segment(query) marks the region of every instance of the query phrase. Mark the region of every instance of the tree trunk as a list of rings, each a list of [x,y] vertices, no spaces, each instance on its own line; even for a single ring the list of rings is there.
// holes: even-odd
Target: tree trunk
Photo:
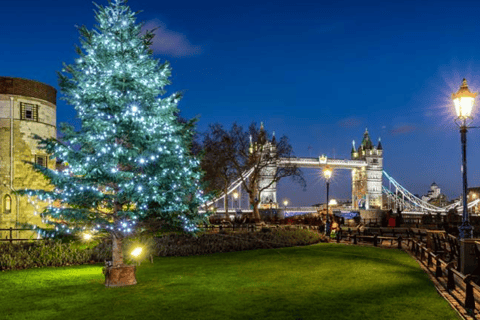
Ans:
[[[230,218],[228,212],[228,196],[227,194],[228,190],[228,186],[227,186],[224,191],[225,196],[224,199],[225,212],[225,216],[227,221],[230,221]]]
[[[261,220],[258,207],[259,201],[260,200],[255,201],[255,194],[253,193],[249,193],[249,197],[250,203],[251,204],[253,205],[253,212],[252,216],[256,223],[257,222],[261,221]]]
[[[136,268],[134,265],[125,265],[123,258],[122,242],[122,238],[118,237],[113,233],[112,236],[112,265],[108,265],[104,268],[105,280],[105,287],[118,287],[132,285],[138,284],[137,283],[135,274]]]
[[[112,264],[114,267],[119,266],[123,266],[124,264],[123,254],[122,243],[122,239],[118,237],[113,232],[112,237]]]

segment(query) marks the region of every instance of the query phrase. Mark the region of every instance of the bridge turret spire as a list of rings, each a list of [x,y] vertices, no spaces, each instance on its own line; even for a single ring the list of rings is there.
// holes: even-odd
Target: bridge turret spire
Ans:
[[[272,136],[272,141],[271,139],[272,144],[275,144],[276,143],[275,132],[276,131],[273,131]]]
[[[383,150],[383,148],[381,142],[381,138],[379,137],[378,141],[377,150]]]
[[[355,144],[355,140],[353,140],[352,143],[352,148],[351,153],[355,153],[356,151]]]
[[[361,146],[364,148],[362,149],[368,150],[373,149],[373,143],[371,141],[368,131],[367,127],[366,130],[365,130]]]

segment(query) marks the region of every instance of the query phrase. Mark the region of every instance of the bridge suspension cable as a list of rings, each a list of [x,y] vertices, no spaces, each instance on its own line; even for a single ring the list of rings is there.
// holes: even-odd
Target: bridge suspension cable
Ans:
[[[401,185],[394,179],[390,176],[383,169],[383,173],[386,178],[393,184],[397,191],[401,193],[413,206],[418,207],[426,211],[435,212],[444,212],[447,210],[444,208],[438,207],[431,204],[423,200],[422,200],[414,195]]]
[[[254,170],[253,168],[243,173],[241,177],[231,183],[227,190],[227,194],[224,192],[218,197],[204,204],[204,205],[208,207],[221,200],[227,195],[228,196],[229,195],[242,184],[242,182],[250,177]]]
[[[397,191],[401,193],[406,199],[399,198],[390,190],[383,186],[382,187],[384,193],[391,199],[398,203],[399,202],[405,207],[413,209],[414,208],[420,208],[425,211],[432,212],[447,212],[452,209],[456,209],[457,212],[463,210],[463,206],[461,204],[461,199],[447,206],[443,207],[438,207],[418,198],[402,186],[394,179],[390,176],[384,171],[383,172],[384,176],[388,179],[391,184],[393,184]],[[480,203],[480,199],[476,199],[468,203],[467,208],[472,208]]]

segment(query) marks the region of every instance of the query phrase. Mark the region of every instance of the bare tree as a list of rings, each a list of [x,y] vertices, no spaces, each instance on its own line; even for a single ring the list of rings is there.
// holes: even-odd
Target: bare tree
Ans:
[[[249,194],[249,201],[253,208],[253,218],[257,221],[261,220],[259,209],[262,192],[286,177],[290,177],[304,187],[306,185],[301,170],[295,165],[288,162],[293,156],[293,152],[287,137],[283,136],[277,141],[274,135],[270,141],[268,135],[262,124],[259,128],[254,121],[246,131],[238,124],[234,123],[229,131],[225,130],[221,124],[210,125],[210,133],[214,133],[215,140],[219,144],[204,144],[206,159],[215,158],[217,162],[212,161],[209,165],[212,175],[207,173],[206,178],[215,186],[215,175],[225,183],[227,175],[230,179],[242,179],[242,188]],[[254,170],[249,178],[245,178],[242,174],[250,169]],[[224,191],[229,186],[224,184]],[[214,163],[219,166],[213,169]],[[264,180],[267,171],[268,179]],[[207,146],[213,147],[207,151]],[[208,151],[212,154],[207,155]]]
[[[223,126],[217,123],[218,124],[211,124],[207,132],[203,136],[203,155],[201,163],[201,167],[205,173],[203,178],[206,182],[206,191],[214,193],[218,196],[222,191],[225,194],[224,203],[226,215],[226,219],[229,220],[228,209],[228,198],[227,194],[229,185],[236,179],[236,172],[234,169],[230,160],[231,155],[235,153],[233,141],[229,137],[228,133],[224,130]]]

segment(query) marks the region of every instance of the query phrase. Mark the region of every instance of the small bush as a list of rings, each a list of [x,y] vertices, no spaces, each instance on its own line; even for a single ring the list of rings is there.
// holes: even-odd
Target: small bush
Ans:
[[[63,266],[77,264],[83,264],[88,263],[91,259],[91,251],[77,248],[73,242],[63,243],[59,240],[46,240],[33,243],[4,243],[0,244],[0,270],[6,270],[23,269],[36,267],[53,266]]]
[[[207,233],[196,236],[186,234],[170,233],[157,238],[139,237],[124,240],[124,258],[126,263],[133,261],[130,255],[131,249],[138,245],[142,245],[146,254],[140,259],[144,260],[148,258],[150,254],[161,256],[181,256],[198,255],[211,253],[275,248],[313,244],[325,240],[324,236],[308,230],[291,230],[263,228],[260,232],[252,232],[236,233],[224,231],[222,233],[212,234]],[[98,242],[87,244],[82,242],[66,241],[62,239],[40,241],[32,243],[0,243],[0,270],[10,270],[52,266],[63,266],[85,264],[92,262],[102,262],[112,259],[112,243],[110,237],[98,239]]]
[[[171,234],[156,238],[155,245],[155,254],[159,256],[183,256],[198,255],[221,252],[241,251],[246,250],[275,248],[307,245],[317,243],[322,241],[326,241],[324,236],[308,230],[288,230],[280,229],[276,230],[268,229],[271,231],[263,232],[227,233],[207,234],[203,234],[197,237],[191,235],[179,234]]]

